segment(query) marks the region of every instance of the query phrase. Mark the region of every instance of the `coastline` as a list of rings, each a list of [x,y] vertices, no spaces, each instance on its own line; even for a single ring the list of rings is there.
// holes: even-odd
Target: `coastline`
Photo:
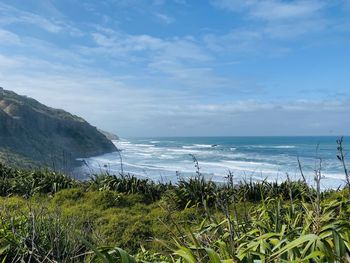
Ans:
[[[112,174],[120,174],[120,153],[122,157],[124,172],[136,175],[140,178],[147,178],[157,182],[176,182],[179,175],[185,178],[189,178],[195,174],[195,169],[190,153],[197,158],[202,172],[205,177],[219,183],[225,181],[228,171],[233,172],[237,181],[250,180],[260,181],[264,180],[282,182],[286,180],[286,172],[294,182],[301,178],[297,162],[299,156],[309,184],[313,184],[314,167],[316,159],[314,152],[316,142],[321,141],[320,151],[324,159],[322,173],[324,177],[322,188],[336,188],[343,184],[344,175],[339,162],[336,157],[336,150],[335,137],[331,136],[323,137],[316,136],[312,137],[268,137],[268,142],[263,143],[261,138],[267,137],[258,137],[169,137],[126,139],[122,138],[113,142],[120,151],[85,159],[90,168],[88,172],[108,172]]]

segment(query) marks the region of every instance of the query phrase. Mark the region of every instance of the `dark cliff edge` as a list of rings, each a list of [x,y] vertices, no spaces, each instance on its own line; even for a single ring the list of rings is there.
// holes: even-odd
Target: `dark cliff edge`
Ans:
[[[116,151],[116,148],[112,142],[95,127],[92,126],[82,118],[71,114],[63,110],[48,107],[31,98],[25,96],[21,96],[13,92],[0,88],[0,160],[13,165],[25,167],[44,166],[60,169],[69,169],[80,164],[76,158],[85,158]]]

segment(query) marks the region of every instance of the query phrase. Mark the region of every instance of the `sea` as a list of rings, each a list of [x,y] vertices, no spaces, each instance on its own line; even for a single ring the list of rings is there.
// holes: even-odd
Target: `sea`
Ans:
[[[281,182],[287,180],[287,173],[291,180],[298,180],[302,178],[298,163],[299,158],[302,170],[309,185],[314,185],[315,170],[321,169],[322,178],[321,183],[322,189],[335,189],[345,184],[345,178],[344,171],[340,162],[337,158],[337,146],[336,141],[339,137],[324,137],[311,136],[307,137],[183,137],[139,138],[122,138],[113,142],[119,151],[86,159],[84,166],[79,168],[84,179],[96,173],[107,172],[111,174],[129,173],[141,178],[147,178],[157,182],[171,182],[175,183],[181,178],[187,178],[195,176],[197,171],[196,162],[198,162],[199,172],[208,179],[221,183],[226,182],[228,173],[232,173],[235,181],[259,181],[264,180]],[[344,137],[344,145],[346,151],[346,144],[350,141],[350,137]]]

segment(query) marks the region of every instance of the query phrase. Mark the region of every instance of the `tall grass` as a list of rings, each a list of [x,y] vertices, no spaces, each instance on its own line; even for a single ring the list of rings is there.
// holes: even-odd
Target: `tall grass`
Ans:
[[[6,258],[5,262],[82,262],[77,256],[88,249],[78,240],[78,235],[83,235],[86,233],[77,233],[74,220],[62,220],[59,214],[51,213],[50,212],[31,209],[27,212],[10,214],[6,210],[0,211],[0,257]]]
[[[196,230],[187,230],[187,234],[176,239],[173,248],[173,252],[176,257],[182,258],[183,262],[349,262],[350,244],[350,225],[348,217],[349,202],[345,199],[322,203],[320,213],[317,212],[313,206],[300,200],[293,201],[292,206],[279,197],[274,198],[268,197],[260,205],[249,211],[248,219],[240,220],[236,218],[220,220],[210,213]],[[235,231],[230,231],[233,224]]]
[[[319,167],[315,168],[315,189],[306,184],[300,162],[298,162],[302,177],[301,181],[291,181],[287,174],[287,181],[280,184],[276,182],[247,180],[234,184],[234,174],[228,173],[226,184],[216,184],[205,179],[201,172],[198,160],[193,156],[195,175],[191,178],[180,178],[176,184],[157,184],[150,180],[137,178],[129,174],[112,175],[108,174],[96,175],[84,182],[78,182],[65,175],[46,170],[33,171],[10,168],[0,163],[0,195],[5,196],[17,195],[35,201],[35,195],[59,196],[63,189],[78,188],[71,190],[69,202],[79,201],[80,196],[93,193],[103,197],[101,214],[117,205],[128,210],[125,196],[141,196],[136,205],[129,211],[130,215],[141,209],[149,211],[145,204],[162,207],[166,215],[159,217],[159,224],[164,226],[169,231],[166,240],[159,240],[159,253],[145,250],[143,246],[152,238],[157,238],[157,233],[152,237],[147,229],[148,220],[142,223],[142,242],[131,242],[133,250],[135,245],[140,246],[138,254],[133,257],[124,250],[107,244],[101,246],[94,244],[93,229],[88,225],[78,228],[73,220],[61,216],[59,212],[29,207],[27,212],[16,210],[12,211],[4,209],[0,211],[0,260],[7,262],[146,262],[208,262],[212,263],[229,262],[268,262],[272,263],[287,262],[350,262],[350,200],[347,189],[340,191],[320,192],[320,184],[322,177],[322,163],[320,158]],[[345,173],[345,178],[348,178],[342,139],[338,144],[338,158],[342,163]],[[178,215],[189,211],[197,217],[203,217],[202,222],[195,225],[191,224],[194,218],[190,213],[184,224]],[[124,232],[135,232],[124,228]],[[60,203],[65,201],[61,195]],[[98,198],[91,197],[95,203]]]
[[[129,174],[125,175],[121,174],[119,176],[115,175],[111,175],[107,173],[108,174],[96,175],[92,176],[90,181],[87,182],[88,189],[99,190],[110,190],[115,191],[120,193],[131,194],[139,194],[144,196],[149,202],[153,202],[159,200],[164,192],[169,189],[172,188],[172,184],[158,184],[148,179],[141,179]]]
[[[59,190],[76,187],[81,183],[64,174],[48,170],[48,169],[35,170],[17,169],[8,167],[0,162],[0,196],[17,195],[28,197],[38,193],[53,194],[59,191]]]

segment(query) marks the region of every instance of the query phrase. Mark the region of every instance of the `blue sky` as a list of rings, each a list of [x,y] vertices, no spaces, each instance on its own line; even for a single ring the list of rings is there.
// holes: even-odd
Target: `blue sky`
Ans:
[[[92,124],[125,137],[140,136],[272,135],[348,135],[350,130],[350,0],[306,0],[300,1],[262,0],[103,0],[97,1],[59,0],[0,0],[0,86],[33,97],[50,106],[61,108],[83,117]]]

